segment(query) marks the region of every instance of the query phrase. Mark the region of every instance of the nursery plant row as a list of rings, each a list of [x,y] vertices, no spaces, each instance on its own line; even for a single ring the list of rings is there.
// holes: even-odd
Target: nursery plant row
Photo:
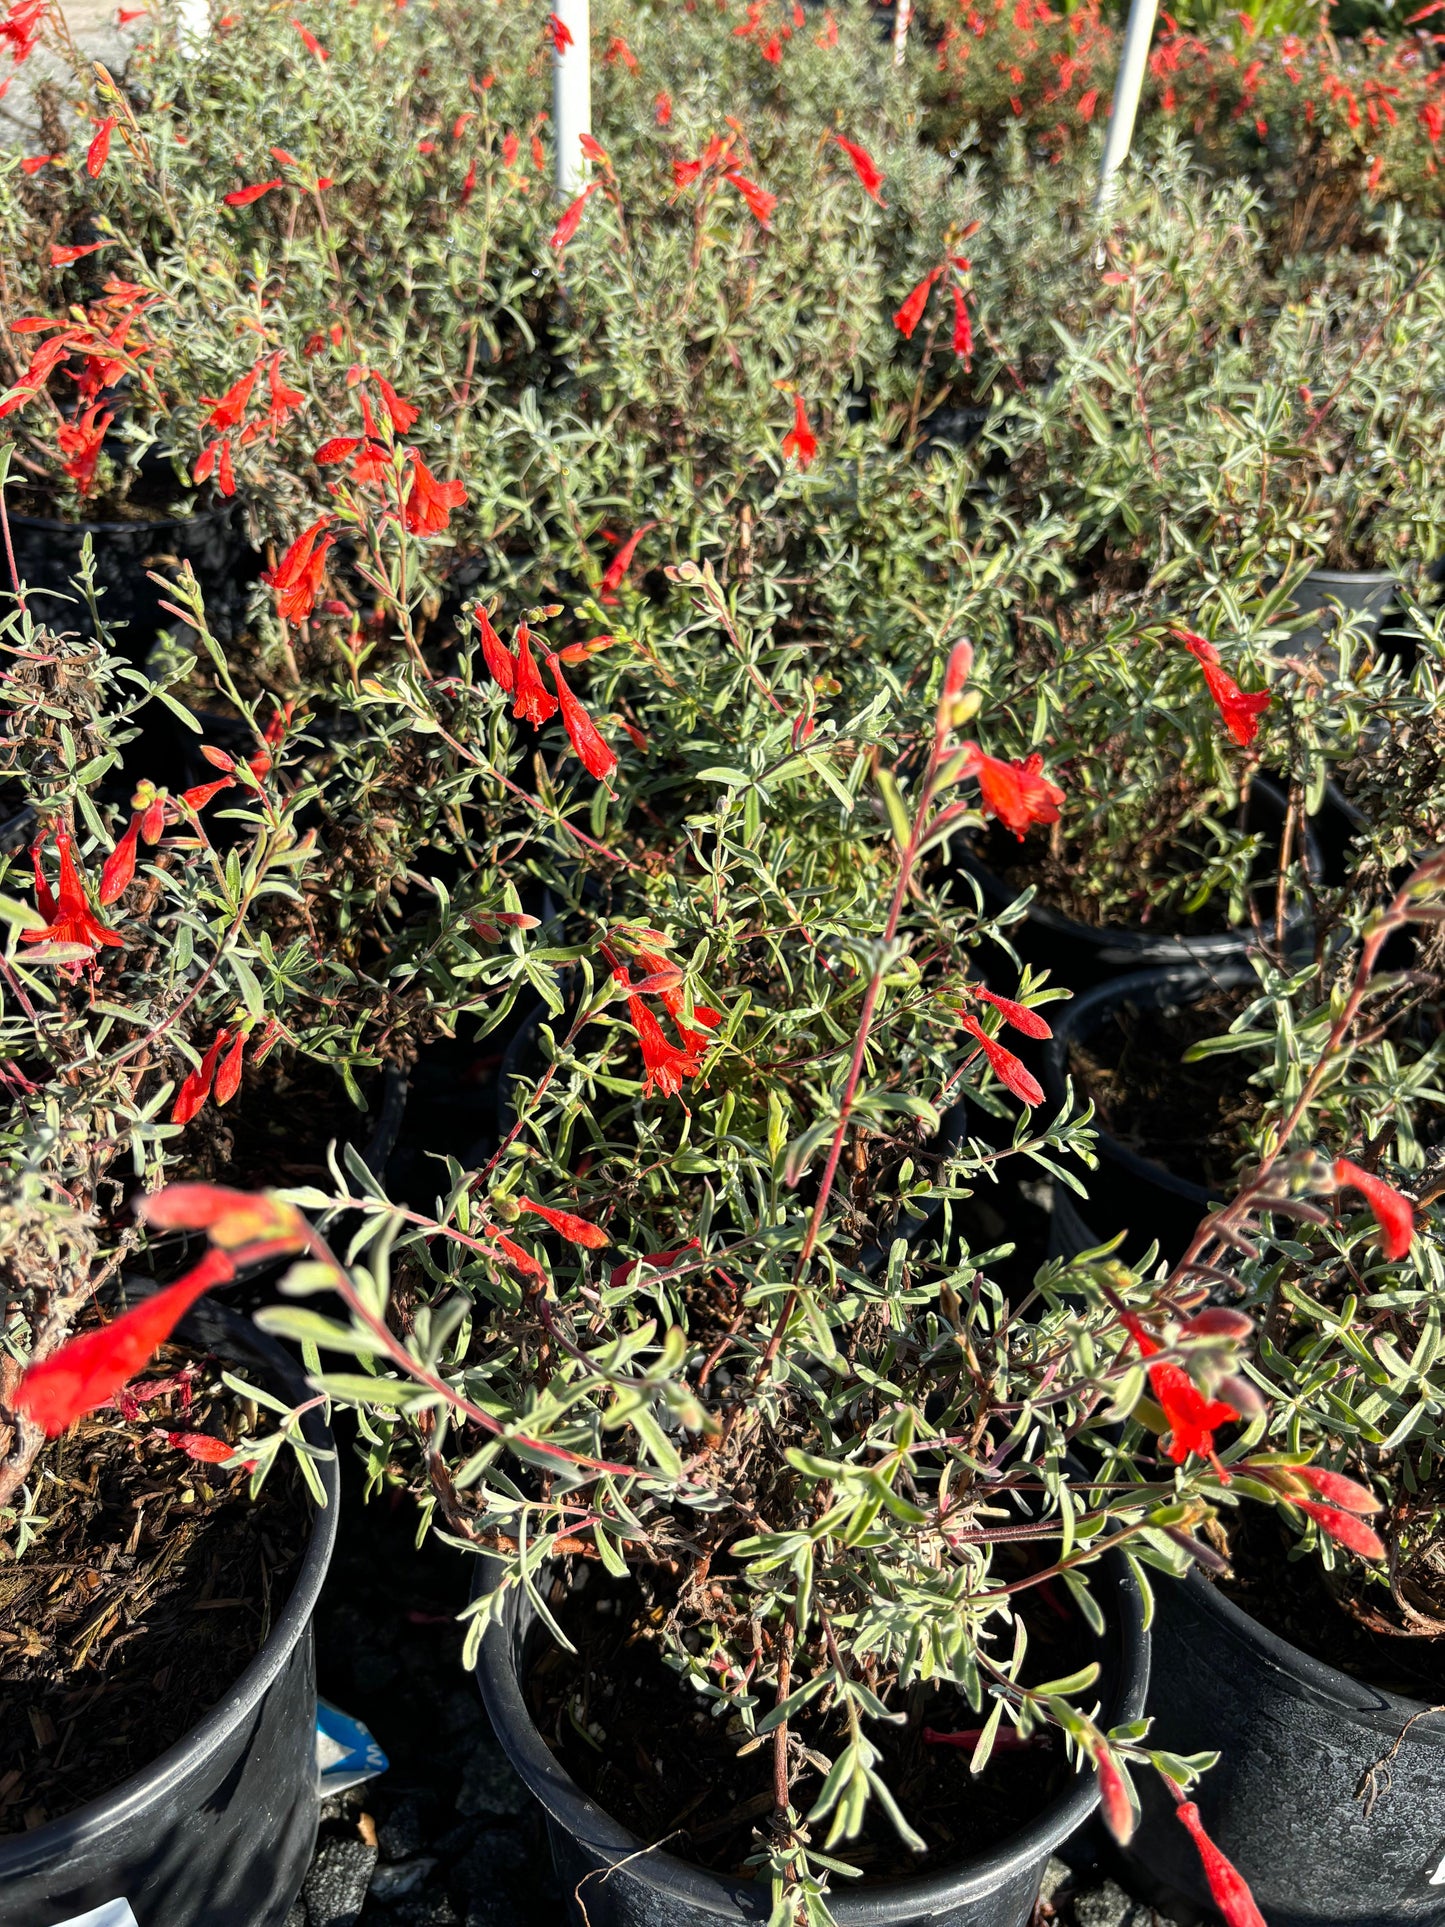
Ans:
[[[465,1659],[510,1764],[543,1809],[564,1904],[589,1927],[756,1920],[774,1927],[1023,1927],[1050,1861],[1097,1813],[1133,1892],[1238,1927],[1445,1922],[1441,1350],[1445,282],[1435,150],[1445,127],[1432,8],[1389,37],[1240,15],[1161,28],[1135,155],[1102,213],[1092,199],[1118,32],[1099,10],[929,1],[894,64],[891,14],[760,1],[598,6],[588,180],[558,203],[548,110],[561,21],[515,8],[304,4],[218,13],[207,38],[160,12],[120,77],[85,65],[37,90],[45,150],[0,160],[0,678],[0,1145],[0,1927],[284,1927],[314,1852],[319,1791],[313,1622],[348,1481],[349,1562],[396,1560],[395,1521],[466,1576]],[[10,54],[75,48],[50,0],[20,0],[0,22]],[[363,1918],[409,1927],[402,1884]]]

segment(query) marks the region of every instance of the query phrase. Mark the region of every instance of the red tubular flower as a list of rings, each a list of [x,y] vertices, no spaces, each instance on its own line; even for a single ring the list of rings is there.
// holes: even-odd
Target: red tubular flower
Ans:
[[[1305,1465],[1287,1468],[1290,1478],[1303,1481],[1332,1506],[1352,1513],[1368,1515],[1380,1511],[1382,1503],[1369,1488],[1343,1474],[1326,1469]]]
[[[205,1054],[199,1067],[188,1075],[182,1082],[177,1093],[170,1121],[181,1126],[189,1123],[202,1107],[210,1093],[218,1058],[233,1034],[223,1025]]]
[[[282,621],[299,622],[310,616],[321,587],[327,553],[334,539],[328,535],[317,541],[332,518],[324,514],[292,543],[274,571],[263,573],[261,580],[276,591],[278,616]]]
[[[473,613],[479,629],[484,658],[490,674],[505,693],[512,694],[516,683],[516,662],[494,629],[486,611],[478,606]]]
[[[1025,1035],[1036,1040],[1044,1040],[1052,1036],[1051,1027],[1043,1017],[1031,1009],[982,987],[978,987],[975,994],[998,1010],[1004,1018],[1005,1022]]]
[[[63,463],[64,472],[76,482],[79,493],[84,496],[93,486],[96,467],[106,434],[114,419],[112,412],[100,413],[100,403],[95,402],[72,422],[61,421],[57,428],[57,440]]]
[[[555,12],[548,15],[547,28],[554,51],[559,57],[568,48],[574,45],[574,37],[565,22]]]
[[[617,550],[603,575],[599,590],[599,600],[605,605],[615,604],[618,600],[618,592],[643,537],[659,524],[654,521],[642,524]]]
[[[598,1249],[606,1247],[610,1241],[604,1231],[598,1226],[570,1213],[543,1206],[523,1197],[517,1201],[521,1209],[539,1215],[564,1239],[583,1248]]]
[[[582,190],[564,211],[550,237],[549,245],[555,250],[560,251],[573,239],[588,201],[601,185],[600,181],[592,181]]]
[[[652,1012],[638,995],[629,993],[628,1002],[630,1016],[640,1044],[646,1077],[643,1095],[650,1096],[655,1088],[665,1096],[677,1094],[685,1080],[699,1074],[701,1066],[690,1052],[670,1042]]]
[[[962,1020],[963,1028],[979,1042],[994,1073],[1019,1100],[1031,1108],[1044,1102],[1043,1088],[1017,1057],[985,1032],[976,1018],[966,1014]]]
[[[1137,1817],[1127,1780],[1108,1745],[1100,1741],[1094,1754],[1099,1787],[1101,1814],[1110,1832],[1121,1846],[1127,1846],[1135,1829]]]
[[[1243,692],[1237,682],[1220,666],[1217,650],[1206,639],[1187,631],[1174,630],[1185,642],[1186,647],[1200,663],[1209,690],[1218,707],[1229,734],[1236,744],[1245,748],[1253,743],[1258,733],[1258,717],[1270,708],[1271,698],[1268,691]]]
[[[188,810],[198,814],[219,793],[234,786],[234,778],[224,777],[219,780],[207,784],[195,786],[182,792],[180,801]],[[156,839],[147,837],[148,842]]]
[[[910,340],[925,311],[931,290],[943,271],[941,266],[933,269],[915,286],[893,316],[894,325],[905,338]]]
[[[1382,1252],[1388,1261],[1397,1261],[1409,1252],[1414,1234],[1414,1213],[1411,1203],[1386,1182],[1366,1171],[1349,1159],[1341,1158],[1334,1162],[1333,1175],[1336,1186],[1353,1188],[1364,1196],[1380,1228]]]
[[[590,775],[605,783],[617,766],[617,758],[596,728],[585,708],[565,681],[557,654],[548,654],[547,664],[555,685],[563,723],[574,751]]]
[[[464,207],[468,204],[474,193],[477,179],[477,161],[474,156],[470,162],[460,190],[459,204]]]
[[[292,18],[290,24],[296,29],[308,51],[319,61],[324,61],[330,58],[329,52],[319,41],[299,20]]]
[[[322,443],[315,452],[313,459],[317,466],[334,465],[345,461],[361,447],[366,438],[362,436],[337,436]]]
[[[451,511],[466,502],[466,488],[460,479],[439,483],[416,451],[411,450],[412,480],[404,505],[403,519],[406,530],[415,535],[429,535],[442,532],[448,527]]]
[[[1384,1560],[1387,1550],[1373,1529],[1354,1513],[1314,1501],[1295,1499],[1293,1503],[1332,1538],[1362,1558],[1373,1560]]]
[[[381,396],[382,401],[394,431],[399,435],[406,434],[419,418],[420,410],[414,405],[398,396],[391,384],[373,371],[371,378]]]
[[[252,204],[270,192],[283,185],[283,180],[278,177],[259,183],[250,185],[227,193],[222,197],[225,205],[236,207],[245,207]]]
[[[142,825],[143,813],[137,812],[132,817],[131,823],[106,860],[103,866],[97,895],[100,905],[106,906],[116,901],[126,890],[133,879],[136,865],[137,841]]]
[[[529,144],[533,165],[539,173],[545,171],[546,165],[546,156],[544,146],[538,135],[534,132],[530,137]]]
[[[771,218],[777,204],[777,196],[765,190],[740,172],[735,166],[725,170],[724,178],[738,191],[761,226],[766,229],[770,227]]]
[[[123,947],[121,935],[103,925],[90,909],[83,883],[74,862],[69,831],[57,824],[52,831],[59,859],[58,885],[53,895],[41,872],[39,840],[31,849],[38,908],[48,921],[43,929],[22,931],[22,942],[85,946],[92,954],[102,946]]]
[[[786,460],[789,456],[796,456],[800,470],[806,470],[815,458],[818,450],[818,444],[809,424],[802,395],[795,394],[795,410],[793,427],[784,437],[781,444],[781,452]]]
[[[190,1458],[199,1462],[220,1464],[234,1456],[234,1447],[227,1441],[212,1434],[169,1430],[166,1434],[167,1443]]]
[[[836,133],[833,138],[846,154],[852,165],[864,190],[881,207],[887,207],[878,191],[885,177],[866,150]]]
[[[782,51],[781,40],[777,34],[773,34],[765,41],[760,50],[763,59],[770,64],[780,64],[782,57]]]
[[[52,266],[67,265],[104,248],[119,244],[117,240],[110,239],[82,245],[51,245],[50,256]]]
[[[531,633],[524,621],[518,627],[516,634],[516,654],[514,676],[514,719],[541,725],[557,712],[558,702],[545,687],[531,652]]]
[[[654,103],[654,115],[656,124],[661,127],[666,127],[670,123],[672,116],[672,101],[670,96],[665,90],[657,94]]]
[[[973,348],[973,332],[964,291],[956,283],[952,289],[954,316],[952,343],[955,354],[963,360],[966,367],[970,365]]]
[[[492,1240],[506,1261],[525,1275],[540,1278],[544,1275],[542,1266],[522,1247],[500,1233],[492,1233]]]
[[[199,405],[209,410],[207,426],[223,432],[233,429],[243,418],[263,362],[258,361],[247,374],[239,378],[221,398],[199,397]]]
[[[27,1368],[15,1393],[15,1407],[50,1436],[56,1437],[82,1416],[108,1401],[147,1364],[187,1311],[208,1289],[235,1276],[234,1262],[224,1251],[212,1249],[180,1280],[121,1315],[105,1328],[74,1338],[49,1357]]]
[[[1021,840],[1032,824],[1049,825],[1056,821],[1065,793],[1042,774],[1042,756],[1036,751],[1021,763],[1013,763],[987,755],[974,742],[962,745],[970,755],[963,774],[978,776],[984,810],[999,820]]]
[[[282,351],[277,350],[268,360],[268,374],[269,400],[267,410],[267,426],[273,435],[290,417],[304,406],[306,398],[303,392],[286,386],[279,374]]]
[[[693,1029],[684,1021],[685,999],[683,994],[681,970],[650,950],[639,947],[636,952],[638,965],[647,973],[647,980],[636,988],[649,994],[657,994],[673,1019],[684,1047],[693,1055],[700,1056],[711,1041],[709,1034],[721,1024],[724,1013],[706,1005],[695,1004],[692,1013],[693,1021],[703,1029]]]
[[[1206,1833],[1196,1803],[1183,1801],[1176,1807],[1176,1816],[1194,1840],[1211,1895],[1227,1927],[1268,1927],[1246,1882]]]
[[[1146,1366],[1152,1392],[1163,1411],[1169,1427],[1167,1455],[1175,1464],[1183,1463],[1191,1451],[1202,1457],[1214,1459],[1214,1431],[1223,1425],[1234,1422],[1239,1415],[1232,1405],[1206,1397],[1180,1365],[1168,1361]],[[1123,1312],[1120,1318],[1146,1360],[1162,1349],[1135,1314]]]
[[[502,155],[504,166],[510,168],[515,164],[520,148],[520,141],[518,135],[513,131],[509,130],[504,136],[502,144]]]
[[[86,162],[86,171],[91,178],[97,178],[104,167],[108,157],[112,135],[117,124],[117,116],[109,115],[101,122],[88,147]]]
[[[616,64],[620,61],[630,71],[637,71],[638,62],[624,37],[614,36],[604,56],[604,64]]]
[[[216,1074],[214,1088],[214,1098],[218,1106],[224,1106],[235,1095],[240,1084],[243,1068],[243,1057],[248,1035],[242,1030],[236,1036],[235,1040],[222,1061]]]

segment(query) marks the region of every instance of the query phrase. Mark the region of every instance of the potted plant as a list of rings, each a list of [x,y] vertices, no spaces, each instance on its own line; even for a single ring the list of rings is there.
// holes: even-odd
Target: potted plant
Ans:
[[[1207,1840],[1186,1789],[1200,1764],[1154,1751],[1131,1716],[1143,1656],[1133,1592],[1146,1567],[1187,1562],[1217,1486],[1212,1431],[1252,1408],[1236,1370],[1249,1321],[1213,1312],[1179,1321],[1121,1267],[1049,1268],[1029,1305],[1010,1308],[964,1246],[961,1262],[896,1237],[882,1271],[858,1268],[869,1224],[935,1192],[957,1213],[998,1156],[976,1143],[928,1161],[929,1100],[892,1091],[995,1078],[1029,1110],[1040,1096],[997,1031],[997,1017],[1029,1029],[1029,1010],[985,994],[958,951],[930,960],[937,905],[913,899],[920,850],[960,818],[968,648],[956,649],[911,778],[878,770],[879,821],[865,839],[826,834],[805,786],[767,761],[792,735],[796,680],[758,685],[709,637],[662,661],[661,715],[675,683],[731,739],[742,710],[767,728],[756,785],[776,827],[752,841],[767,879],[756,913],[725,928],[690,919],[733,882],[718,868],[630,870],[568,960],[580,981],[516,1100],[513,1130],[479,1172],[451,1168],[436,1211],[396,1208],[372,1186],[248,1201],[210,1187],[175,1187],[145,1207],[152,1221],[207,1227],[224,1250],[254,1208],[277,1250],[300,1249],[286,1292],[337,1294],[343,1316],[276,1305],[260,1323],[355,1361],[313,1377],[317,1393],[363,1409],[374,1476],[409,1483],[448,1540],[480,1555],[469,1645],[509,1750],[560,1828],[557,1854],[589,1917],[689,1906],[728,1918],[915,1921],[949,1905],[980,1921],[1013,1919],[1030,1900],[1048,1850],[1092,1804],[1076,1763],[1093,1762],[1114,1830],[1132,1828],[1129,1763],[1163,1771],[1230,1919],[1252,1921],[1238,1877]],[[1131,1476],[1099,1484],[1072,1453],[1117,1453],[1114,1414],[1133,1410],[1169,1449],[1141,1451]],[[298,1208],[363,1214],[346,1268]],[[756,949],[806,874],[823,919]],[[1064,1121],[1016,1147],[1046,1157],[1071,1141]],[[997,1808],[987,1793],[1011,1755],[1023,1770]],[[681,1810],[659,1853],[653,1814],[673,1799]],[[1175,1318],[1168,1356],[1142,1322]],[[844,747],[829,719],[808,760]],[[534,1619],[561,1647],[525,1638]]]
[[[466,667],[431,697],[411,689],[404,633],[378,652],[367,691],[346,674],[335,698],[354,719],[345,755],[308,768],[304,713],[248,699],[210,631],[195,580],[183,573],[175,604],[247,737],[236,755],[208,744],[207,782],[178,793],[143,778],[117,812],[111,778],[138,741],[135,717],[161,688],[111,652],[93,571],[74,590],[98,618],[98,644],[44,629],[21,589],[3,626],[7,695],[0,764],[35,824],[28,847],[5,851],[3,1055],[11,1092],[4,1155],[5,1368],[0,1390],[0,1515],[16,1632],[0,1661],[7,1737],[0,1917],[17,1923],[125,1898],[145,1927],[283,1922],[305,1871],[317,1822],[310,1619],[334,1533],[335,1468],[322,1403],[305,1391],[292,1360],[218,1312],[200,1327],[179,1324],[205,1292],[256,1294],[255,1272],[277,1257],[264,1213],[207,1255],[183,1215],[136,1230],[131,1205],[170,1176],[314,1179],[368,1097],[395,1093],[382,1067],[436,1030],[506,1011],[526,970],[501,933],[530,926],[509,883],[479,864],[445,896],[406,890],[408,867],[470,834],[495,849],[494,810],[508,808],[504,774],[472,748]],[[273,591],[293,622],[325,572],[314,538],[284,558]],[[423,717],[461,734],[430,770],[438,796],[405,769]],[[399,520],[372,543],[383,594],[425,535]],[[411,466],[400,446],[387,455],[391,482],[404,484]],[[524,796],[519,820],[547,827],[551,815]],[[174,1345],[140,1384],[134,1375],[162,1343]],[[358,929],[351,890],[362,890],[372,921]],[[160,1276],[161,1290],[138,1295],[140,1271]],[[48,1557],[71,1575],[55,1585]]]
[[[1123,968],[1205,966],[1236,961],[1250,944],[1290,944],[1299,937],[1303,882],[1317,861],[1298,792],[1288,795],[1262,774],[1262,765],[1291,766],[1295,697],[1280,672],[1264,687],[1246,649],[1223,640],[1225,596],[1197,621],[1220,632],[1219,644],[1193,628],[1111,600],[1032,619],[1015,649],[984,662],[991,698],[989,732],[977,753],[989,830],[962,846],[963,865],[992,908],[1026,897],[1027,921],[1018,928],[1020,954],[1080,989]]]
[[[1241,1047],[1273,1039],[1268,1103],[1258,1131],[1264,1154],[1229,1204],[1205,1219],[1170,1277],[1171,1291],[1208,1277],[1226,1248],[1245,1254],[1233,1265],[1232,1292],[1268,1334],[1248,1368],[1269,1412],[1234,1483],[1245,1498],[1264,1480],[1289,1503],[1265,1525],[1247,1505],[1222,1513],[1217,1574],[1159,1590],[1160,1636],[1169,1652],[1189,1651],[1190,1666],[1162,1673],[1152,1700],[1159,1740],[1178,1747],[1206,1727],[1221,1743],[1221,1775],[1201,1793],[1201,1811],[1273,1920],[1409,1919],[1429,1893],[1439,1858],[1421,1802],[1440,1777],[1442,1755],[1431,1646],[1442,1624],[1431,1597],[1435,1529],[1432,1308],[1438,1260],[1434,1215],[1438,1080],[1438,977],[1375,973],[1383,947],[1410,922],[1438,919],[1439,858],[1420,867],[1385,909],[1369,919],[1351,955],[1332,949],[1328,971],[1275,980],[1244,1021]],[[1202,1898],[1194,1873],[1173,1851],[1169,1827],[1147,1822],[1133,1850],[1156,1880]],[[1287,1814],[1307,1798],[1312,1820],[1293,1846]],[[1332,1212],[1306,1205],[1301,1189],[1336,1189]],[[1320,1502],[1343,1504],[1351,1519],[1321,1530]],[[1317,1462],[1301,1483],[1300,1454]]]

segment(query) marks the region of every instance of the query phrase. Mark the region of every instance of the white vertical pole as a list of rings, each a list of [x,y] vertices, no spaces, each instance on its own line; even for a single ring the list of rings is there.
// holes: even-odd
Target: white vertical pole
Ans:
[[[571,34],[571,44],[559,52],[554,45],[554,130],[556,145],[556,184],[559,195],[572,198],[585,186],[590,169],[581,149],[580,136],[591,133],[590,0],[555,0],[552,9]]]
[[[211,36],[211,17],[209,0],[179,0],[177,19],[181,51],[194,58]]]
[[[1096,210],[1103,210],[1110,198],[1114,176],[1127,155],[1130,147],[1158,8],[1158,0],[1131,0],[1096,199]]]
[[[896,0],[893,46],[894,61],[895,67],[901,67],[905,61],[907,43],[913,8],[913,0]]]

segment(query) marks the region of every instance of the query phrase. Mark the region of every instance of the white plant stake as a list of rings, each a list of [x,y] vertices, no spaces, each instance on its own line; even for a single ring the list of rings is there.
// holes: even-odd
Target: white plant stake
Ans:
[[[913,0],[896,0],[896,8],[893,41],[894,65],[901,68],[905,60],[907,43],[913,8]]]
[[[586,185],[589,168],[580,146],[581,136],[591,134],[590,0],[555,0],[554,14],[571,35],[571,43],[559,49],[554,36],[554,127],[556,146],[556,182],[558,194],[571,199]]]
[[[176,11],[181,51],[194,57],[211,35],[211,13],[209,0],[180,0]]]
[[[1105,208],[1111,195],[1113,179],[1130,148],[1158,7],[1158,0],[1131,0],[1095,205],[1097,210]]]

